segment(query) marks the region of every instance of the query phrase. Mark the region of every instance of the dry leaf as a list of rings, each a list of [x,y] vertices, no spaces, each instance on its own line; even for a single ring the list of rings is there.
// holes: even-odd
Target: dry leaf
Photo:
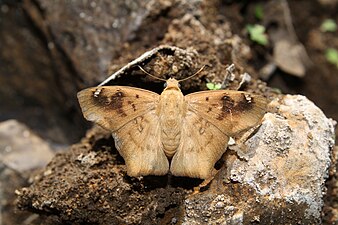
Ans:
[[[147,90],[132,87],[118,86],[106,86],[90,88],[80,91],[78,97],[84,116],[87,120],[92,121],[111,131],[115,140],[115,146],[126,162],[128,175],[132,176],[151,175],[166,175],[169,171],[176,176],[185,176],[205,179],[209,177],[214,169],[214,165],[226,150],[229,137],[256,125],[264,115],[266,106],[266,99],[261,96],[251,94],[246,92],[225,90],[197,92],[184,96],[179,88],[177,80],[170,78],[167,82],[167,86],[161,95]],[[171,158],[171,166],[167,160]]]

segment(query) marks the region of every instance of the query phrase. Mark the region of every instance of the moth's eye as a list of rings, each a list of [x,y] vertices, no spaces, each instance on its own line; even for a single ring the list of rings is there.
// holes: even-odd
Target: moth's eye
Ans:
[[[168,87],[167,86],[167,82],[164,83],[164,88]]]

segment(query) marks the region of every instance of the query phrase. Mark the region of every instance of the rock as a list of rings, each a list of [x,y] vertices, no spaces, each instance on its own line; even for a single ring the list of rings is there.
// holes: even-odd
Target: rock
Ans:
[[[0,123],[0,162],[6,166],[21,173],[38,168],[44,167],[52,158],[54,154],[49,144],[36,135],[29,129],[24,125],[20,123],[15,120],[9,120],[4,122]]]
[[[31,186],[18,191],[18,207],[42,213],[47,212],[58,216],[61,222],[105,224],[109,222],[131,224],[139,223],[158,224],[174,221],[179,224],[249,224],[253,223],[268,224],[320,224],[323,204],[323,196],[330,163],[330,156],[334,142],[334,121],[327,119],[320,109],[303,96],[285,95],[270,102],[270,108],[257,132],[242,144],[237,145],[237,152],[229,149],[224,156],[225,164],[208,187],[196,194],[191,193],[191,188],[199,184],[199,180],[188,178],[147,177],[133,178],[127,176],[123,160],[112,146],[113,140],[108,132],[94,128],[80,144],[72,146],[72,151],[56,156],[45,170],[50,172],[37,176]],[[241,143],[241,137],[236,137],[236,142]]]
[[[66,56],[62,55],[62,50],[52,41],[53,37],[44,35],[44,31],[48,30],[42,16],[43,12],[39,11],[38,3],[36,4],[31,1],[9,1],[11,2],[0,2],[0,29],[1,33],[0,38],[0,83],[3,84],[0,89],[0,120],[3,121],[8,119],[15,118],[25,123],[40,136],[59,143],[73,143],[79,140],[84,133],[85,127],[81,120],[79,119],[80,111],[76,111],[75,98],[76,86],[79,78],[69,62]],[[23,5],[30,6],[30,9],[35,8],[32,13],[41,20],[35,24],[29,14]],[[69,80],[73,80],[73,84],[67,86]],[[73,92],[73,95],[66,95],[71,92]],[[60,4],[55,4],[61,7]]]

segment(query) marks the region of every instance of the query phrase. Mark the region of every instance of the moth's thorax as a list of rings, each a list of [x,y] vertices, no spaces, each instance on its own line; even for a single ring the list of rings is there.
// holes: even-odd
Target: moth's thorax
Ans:
[[[186,104],[184,100],[184,96],[176,84],[177,90],[174,86],[170,86],[171,83],[169,82],[168,86],[162,93],[160,99],[158,115],[159,115],[161,131],[161,140],[164,150],[165,154],[169,157],[173,156],[177,150],[181,141],[182,123],[183,119],[185,115],[186,108]]]

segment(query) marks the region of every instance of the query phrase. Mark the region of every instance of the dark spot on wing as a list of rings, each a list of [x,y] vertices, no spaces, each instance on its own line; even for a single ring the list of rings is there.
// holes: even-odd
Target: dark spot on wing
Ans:
[[[205,100],[208,101],[209,101],[209,97],[206,97]]]
[[[253,108],[254,104],[253,98],[249,95],[246,95],[242,93],[239,99],[236,101],[229,96],[227,95],[222,96],[221,100],[222,104],[221,112],[216,119],[218,120],[222,120],[230,114],[234,115],[237,114],[247,111]]]
[[[128,100],[127,102],[129,105],[132,104],[132,101]]]
[[[139,98],[139,96],[140,95],[136,94],[136,98]]]
[[[118,90],[113,95],[109,96],[108,96],[106,91],[105,93],[105,89],[101,89],[100,94],[96,96],[93,95],[93,102],[99,107],[103,107],[105,111],[106,110],[114,110],[119,114],[124,117],[127,116],[122,107],[123,107],[123,102],[125,95],[122,91]]]
[[[135,104],[131,104],[132,107],[135,112],[136,110],[136,108]]]
[[[254,102],[254,98],[252,97],[248,94],[247,95],[242,93],[241,96],[241,100],[237,103],[235,109],[233,110],[237,110],[235,111],[239,112],[247,111],[253,108]]]
[[[212,107],[209,107],[207,112],[208,114],[211,110],[212,112]]]
[[[227,95],[223,95],[220,100],[222,103],[222,105],[221,112],[216,119],[219,120],[223,120],[227,115],[231,113],[231,111],[234,107],[235,103],[233,99],[229,96]]]

